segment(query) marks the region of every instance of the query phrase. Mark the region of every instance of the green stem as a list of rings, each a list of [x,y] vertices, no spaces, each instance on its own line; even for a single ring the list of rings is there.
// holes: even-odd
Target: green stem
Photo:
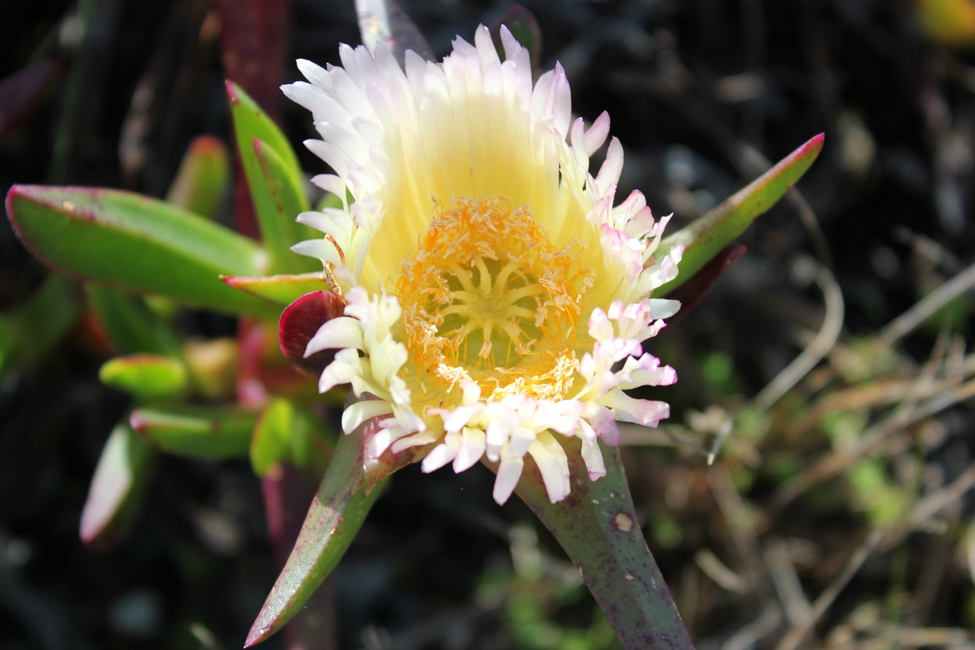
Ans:
[[[524,472],[516,491],[555,536],[581,572],[584,580],[614,629],[622,645],[628,650],[693,650],[693,645],[662,575],[651,554],[639,526],[618,449],[601,446],[608,475],[590,482],[581,454],[579,441],[574,438],[563,442],[567,454],[573,483],[571,495],[555,505],[549,501],[539,472],[531,458],[526,455]]]

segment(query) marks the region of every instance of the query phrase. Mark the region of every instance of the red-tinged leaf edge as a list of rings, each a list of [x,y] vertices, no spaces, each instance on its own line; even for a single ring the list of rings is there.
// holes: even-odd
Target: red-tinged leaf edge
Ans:
[[[540,473],[530,455],[526,455],[524,469],[515,491],[553,534],[579,569],[585,582],[612,626],[625,650],[693,650],[693,645],[662,575],[643,537],[626,479],[618,448],[600,444],[607,472],[605,476],[594,481],[590,480],[581,453],[581,442],[575,437],[562,442],[568,458],[572,486],[570,495],[555,505],[549,501]],[[485,464],[496,473],[498,464],[483,460]]]
[[[725,248],[689,279],[669,294],[668,299],[678,300],[681,304],[681,309],[667,321],[670,326],[688,314],[690,310],[699,303],[715,284],[719,278],[741,258],[746,251],[746,247],[741,245],[732,245]]]
[[[304,295],[319,290],[330,290],[335,286],[329,282],[323,272],[292,275],[278,275],[253,277],[235,276],[221,276],[220,280],[237,289],[265,299],[285,305],[290,304]]]
[[[312,374],[319,374],[334,358],[336,350],[323,350],[306,358],[304,355],[307,344],[325,322],[344,313],[345,301],[339,296],[327,291],[317,291],[306,295],[295,301],[284,310],[279,321],[279,338],[281,350],[285,357],[300,370]]]
[[[256,243],[206,219],[149,197],[119,190],[68,186],[13,185],[6,194],[7,215],[17,237],[33,256],[61,274],[125,291],[166,296],[185,303],[219,311],[268,317],[275,312],[273,303],[231,291],[219,279],[220,275],[260,275],[261,250]],[[163,258],[168,265],[181,265],[173,273],[176,280],[148,270],[146,264],[124,264],[125,255],[133,255],[132,246],[139,246],[144,257],[148,252],[156,265]],[[109,242],[109,251],[96,257],[76,240],[83,240],[88,247],[95,239]],[[73,239],[64,234],[69,228],[74,235]],[[203,246],[210,247],[204,254],[200,252]],[[190,281],[188,273],[197,274]]]
[[[381,490],[378,485],[367,483],[363,480],[364,449],[363,442],[365,428],[379,426],[374,420],[365,424],[352,434],[340,437],[330,464],[309,509],[294,547],[282,571],[247,636],[244,647],[249,648],[267,639],[281,628],[298,612],[326,578],[348,548]]]
[[[316,493],[318,477],[284,462],[273,475],[262,477],[261,486],[268,529],[277,570],[284,566],[300,530],[309,503]],[[286,647],[307,650],[331,650],[338,647],[336,638],[335,593],[327,579],[296,616],[292,623],[285,629]]]
[[[770,209],[804,174],[818,157],[824,145],[825,134],[819,134],[802,145],[757,179],[700,218],[673,234],[666,236],[660,245],[659,251],[667,251],[677,243],[685,246],[678,277],[655,290],[654,296],[658,298],[666,295],[689,279],[710,260],[748,228],[756,218]]]
[[[388,449],[379,459],[369,458],[365,451],[370,439],[379,431],[381,418],[372,418],[348,435],[340,435],[324,478],[312,503],[293,550],[247,636],[245,648],[251,647],[267,639],[284,626],[305,604],[336,565],[347,549],[380,492],[383,482],[393,473],[409,464],[419,462],[434,446],[414,447],[393,455]]]

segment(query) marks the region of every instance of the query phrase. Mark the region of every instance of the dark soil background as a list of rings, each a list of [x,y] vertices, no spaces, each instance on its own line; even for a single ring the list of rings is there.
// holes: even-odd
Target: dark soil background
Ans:
[[[653,342],[653,352],[679,370],[681,382],[657,396],[673,403],[675,424],[713,404],[735,405],[756,394],[797,354],[823,321],[822,297],[808,279],[809,264],[830,267],[845,296],[844,342],[867,339],[936,286],[973,262],[972,179],[975,114],[975,56],[928,41],[909,0],[639,0],[566,3],[525,0],[542,28],[542,70],[561,61],[572,84],[574,112],[591,120],[607,109],[627,155],[620,197],[640,187],[657,216],[673,213],[678,227],[699,216],[814,135],[826,132],[824,152],[793,194],[760,220],[741,240],[749,250],[701,304]],[[98,384],[97,371],[104,359],[76,332],[42,362],[0,384],[0,649],[239,648],[275,576],[259,487],[247,462],[210,463],[165,458],[128,541],[109,553],[90,554],[77,539],[79,516],[100,449],[127,400]],[[46,94],[0,140],[0,190],[18,182],[104,186],[163,196],[190,139],[206,132],[231,142],[219,47],[220,17],[206,0],[46,0],[30,3],[0,0],[0,80],[41,59],[55,57],[65,66]],[[490,498],[492,475],[479,465],[460,477],[445,470],[425,477],[414,466],[398,473],[334,575],[338,648],[610,648],[613,637],[556,544],[520,502],[498,508]],[[737,634],[789,600],[770,587],[725,591],[702,573],[700,551],[708,548],[733,570],[749,562],[722,510],[704,453],[665,442],[626,450],[627,466],[645,533],[699,647],[775,647],[790,624],[780,616],[750,644]],[[965,560],[963,530],[973,513],[971,499],[955,508],[947,533],[920,533],[873,556],[805,640],[805,646],[915,647],[974,642],[970,637],[889,637],[849,623],[865,603],[890,604],[897,594],[920,598],[882,619],[891,625],[943,630],[975,626],[971,557]],[[841,480],[814,500],[797,502],[764,523],[762,544],[782,540],[808,552],[795,583],[811,600],[821,593],[871,528]],[[352,1],[293,0],[287,58],[338,63],[337,44],[359,42]],[[457,33],[469,39],[478,23],[492,24],[508,9],[507,3],[403,1],[439,57]],[[949,480],[969,466],[974,443],[972,408],[962,403],[938,419],[944,442],[921,453],[921,463]],[[763,449],[786,470],[758,471],[741,492],[756,519],[787,473],[797,473],[827,444],[819,434],[815,442],[787,440]],[[0,309],[11,309],[37,288],[45,273],[0,219]],[[313,135],[307,112],[280,99],[277,106],[293,144]],[[937,342],[938,324],[904,341],[903,357],[921,363]],[[198,316],[186,321],[193,334],[233,335],[232,321]],[[952,331],[962,342],[972,333],[962,304]],[[79,15],[93,11],[89,49],[82,49]],[[325,167],[303,149],[298,153],[309,176]],[[281,82],[298,79],[296,67],[286,62]],[[733,453],[717,467],[739,468]],[[944,558],[934,578],[930,558]],[[286,647],[281,634],[266,647]]]

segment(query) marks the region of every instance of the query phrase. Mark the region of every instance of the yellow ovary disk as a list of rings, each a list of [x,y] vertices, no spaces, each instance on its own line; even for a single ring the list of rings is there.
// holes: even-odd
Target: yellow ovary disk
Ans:
[[[482,395],[496,400],[516,391],[539,399],[559,399],[569,392],[577,365],[575,349],[582,297],[592,283],[592,272],[579,264],[580,245],[574,241],[558,250],[525,207],[511,209],[506,200],[457,198],[448,206],[437,204],[428,230],[420,238],[416,254],[402,265],[401,273],[394,279],[390,291],[399,298],[403,310],[402,337],[414,369],[406,377],[427,404],[444,398],[460,381],[472,380],[481,387]]]

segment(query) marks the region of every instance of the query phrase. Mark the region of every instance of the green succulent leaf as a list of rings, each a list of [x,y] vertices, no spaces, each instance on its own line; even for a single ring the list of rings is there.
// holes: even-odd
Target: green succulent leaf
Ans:
[[[296,217],[301,213],[309,210],[310,206],[302,188],[302,178],[300,174],[296,176],[290,173],[283,158],[265,142],[254,138],[253,149],[261,176],[250,187],[254,198],[264,243],[271,257],[271,270],[283,272],[314,271],[322,266],[318,260],[295,254],[290,247],[301,240],[322,237],[321,233],[297,222]]]
[[[412,50],[426,60],[433,60],[433,52],[423,35],[396,0],[356,0],[355,4],[362,41],[369,51],[373,52],[378,43],[384,43],[400,65],[404,66],[405,54],[406,50]]]
[[[255,210],[271,273],[297,273],[313,271],[320,266],[320,262],[292,253],[290,247],[299,241],[321,235],[294,221],[299,214],[311,208],[303,191],[303,176],[295,154],[284,135],[267,114],[236,84],[228,81],[227,86],[237,145]]]
[[[116,358],[108,361],[100,369],[99,378],[105,385],[131,394],[141,401],[152,401],[174,399],[186,393],[190,383],[189,373],[184,363],[179,360],[164,356],[142,354]]]
[[[135,409],[130,417],[130,423],[133,429],[154,447],[171,454],[200,459],[217,459],[247,456],[251,437],[258,417],[254,412],[236,408],[175,406],[166,408],[159,407]]]
[[[124,354],[146,353],[164,355],[176,358],[182,357],[182,344],[177,336],[166,322],[149,306],[144,298],[115,290],[98,284],[86,283],[84,287],[89,306],[110,340],[117,350]]]
[[[304,295],[317,291],[330,291],[322,272],[296,275],[278,275],[262,277],[221,277],[228,285],[259,297],[283,305],[288,305]]]
[[[139,293],[159,294],[193,305],[218,311],[276,318],[278,310],[265,301],[232,289],[219,279],[220,275],[261,275],[263,270],[261,250],[257,244],[221,226],[157,200],[125,192],[101,189],[17,185],[7,195],[8,214],[21,240],[34,255],[51,266],[70,275]]]
[[[137,514],[147,486],[153,475],[158,453],[125,423],[119,423],[112,431],[104,447],[93,477],[81,517],[80,536],[83,543],[90,548],[105,549],[114,545],[127,533]]]
[[[389,475],[408,464],[419,461],[428,450],[428,446],[412,448],[393,455],[388,451],[377,459],[368,458],[365,453],[369,439],[379,431],[379,418],[371,418],[350,434],[339,436],[327,470],[306,517],[293,550],[247,637],[244,647],[250,647],[268,638],[283,626],[299,611],[336,565],[349,546],[381,490],[383,483]]]
[[[182,160],[179,169],[166,197],[166,201],[190,212],[212,219],[216,217],[222,200],[228,189],[231,177],[230,158],[227,148],[222,141],[212,136],[199,136],[193,140]]]
[[[320,476],[324,473],[334,445],[334,439],[329,439],[321,429],[317,420],[297,407],[287,399],[277,398],[268,405],[255,427],[250,448],[251,463],[256,474],[262,478],[279,471],[281,466],[286,463],[302,469],[306,469],[315,476]]]
[[[81,315],[81,300],[76,284],[65,277],[51,273],[39,289],[21,305],[0,317],[0,378],[10,370],[28,366],[44,356],[65,336]]]
[[[685,248],[679,267],[679,274],[677,278],[655,290],[654,297],[662,297],[685,282],[748,228],[756,218],[767,211],[796,183],[815,161],[822,149],[825,135],[821,134],[811,139],[746,187],[697,220],[661,241],[659,251],[666,251],[676,244],[683,244]]]
[[[526,455],[524,470],[515,491],[553,534],[579,569],[584,580],[613,627],[625,650],[693,650],[693,645],[662,576],[643,537],[628,486],[618,448],[600,444],[607,472],[604,477],[591,481],[581,453],[581,441],[573,438],[563,442],[569,461],[570,475],[574,477],[571,494],[559,503],[551,504],[539,472],[531,457]],[[497,471],[497,464],[485,462],[493,471]]]

